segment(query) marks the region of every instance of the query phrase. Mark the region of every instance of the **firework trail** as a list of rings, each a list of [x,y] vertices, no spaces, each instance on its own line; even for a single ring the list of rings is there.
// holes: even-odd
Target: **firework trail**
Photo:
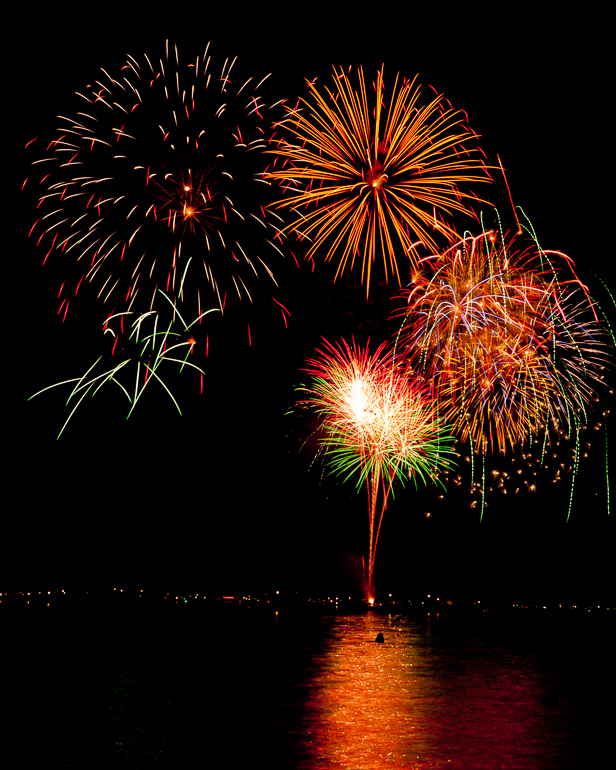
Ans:
[[[441,95],[424,104],[420,99],[420,86],[396,74],[392,91],[386,95],[382,68],[377,74],[374,96],[370,98],[362,67],[358,68],[356,87],[342,69],[334,71],[332,88],[318,89],[314,82],[308,82],[309,100],[300,99],[296,108],[286,105],[287,117],[280,124],[284,136],[273,140],[276,157],[268,177],[279,182],[287,193],[274,207],[293,211],[296,220],[286,229],[294,229],[299,237],[313,240],[306,257],[310,260],[319,249],[327,249],[325,260],[338,259],[336,278],[352,267],[357,258],[361,263],[367,293],[377,255],[382,257],[385,276],[400,284],[400,260],[403,273],[417,262],[416,248],[421,244],[434,251],[441,236],[451,241],[456,233],[441,217],[455,213],[472,214],[469,202],[474,196],[459,189],[460,184],[489,181],[489,175],[476,143],[477,135],[465,126],[466,114],[447,107]]]
[[[365,484],[368,492],[369,508],[369,553],[367,579],[369,598],[373,599],[373,576],[375,553],[384,512],[395,478],[404,484],[407,480],[436,481],[438,472],[452,466],[452,439],[446,432],[423,386],[401,358],[396,359],[392,350],[381,345],[373,355],[369,354],[368,347],[361,349],[355,343],[334,345],[324,340],[324,349],[317,352],[317,357],[307,362],[307,372],[312,376],[312,385],[304,389],[306,397],[301,404],[316,413],[321,423],[321,446],[333,471],[347,479],[356,474],[358,488]],[[377,512],[379,492],[382,497],[378,519]]]
[[[192,327],[201,322],[202,318],[218,309],[206,311],[189,324],[185,322],[169,298],[165,297],[172,309],[170,321],[166,322],[159,311],[149,311],[140,315],[129,311],[110,316],[103,325],[103,334],[112,348],[107,356],[101,355],[82,376],[53,384],[34,394],[28,400],[52,388],[71,383],[75,383],[65,405],[73,407],[57,438],[59,439],[71,418],[88,394],[93,398],[108,382],[117,385],[127,398],[130,406],[127,416],[129,418],[148,385],[153,382],[162,386],[181,415],[180,407],[161,376],[160,369],[163,364],[174,363],[181,373],[184,367],[200,371],[202,390],[204,370],[187,360],[197,345]]]
[[[79,107],[66,117],[60,115],[56,137],[50,143],[38,139],[31,145],[38,154],[28,184],[38,198],[38,217],[30,232],[44,255],[44,263],[52,253],[67,275],[59,293],[60,312],[65,318],[71,300],[89,284],[98,300],[116,312],[154,310],[161,289],[177,304],[186,301],[189,315],[201,315],[203,306],[225,308],[231,299],[251,303],[256,285],[265,279],[272,291],[276,285],[270,261],[283,256],[278,244],[281,220],[273,211],[266,212],[271,184],[262,178],[268,126],[259,82],[237,76],[234,58],[215,63],[206,46],[204,54],[188,61],[167,44],[164,58],[129,57],[117,75],[101,70],[100,78],[77,94]]]

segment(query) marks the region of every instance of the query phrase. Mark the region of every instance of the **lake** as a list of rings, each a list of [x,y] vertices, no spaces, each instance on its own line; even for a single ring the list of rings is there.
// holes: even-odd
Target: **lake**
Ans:
[[[114,768],[119,767],[252,767],[317,769],[434,768],[544,770],[595,768],[606,755],[614,723],[614,615],[610,612],[515,610],[505,613],[411,615],[374,611],[345,614],[293,607],[279,609],[208,605],[88,610],[65,609],[16,613],[5,627],[5,637],[17,642],[12,654],[20,685],[16,707],[30,737],[21,750],[24,763],[54,759],[58,767]],[[374,643],[378,632],[384,635],[384,644]]]

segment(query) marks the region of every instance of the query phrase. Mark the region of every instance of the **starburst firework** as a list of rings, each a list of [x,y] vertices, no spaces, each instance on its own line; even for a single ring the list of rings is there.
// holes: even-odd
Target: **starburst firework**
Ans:
[[[100,78],[77,95],[79,106],[72,115],[60,116],[57,135],[34,162],[29,188],[36,190],[39,217],[29,232],[46,255],[54,254],[63,271],[60,312],[64,317],[76,293],[91,283],[96,298],[115,311],[154,309],[160,288],[176,303],[189,302],[186,312],[192,316],[215,303],[222,310],[232,298],[251,301],[260,281],[270,284],[270,294],[276,283],[270,263],[283,254],[273,240],[279,237],[280,217],[267,211],[270,184],[262,178],[268,127],[259,81],[238,76],[235,59],[216,63],[208,51],[188,61],[167,44],[166,56],[160,59],[129,56],[118,75],[102,70]],[[40,139],[31,144],[34,150],[43,143]]]
[[[441,218],[454,212],[471,215],[470,194],[458,186],[490,179],[476,143],[476,135],[464,125],[466,114],[446,107],[444,98],[438,95],[426,104],[421,102],[419,86],[397,75],[390,95],[386,94],[382,69],[377,73],[374,100],[369,97],[362,67],[358,68],[358,91],[345,72],[334,69],[334,87],[322,93],[313,82],[308,84],[310,96],[299,109],[287,106],[288,117],[280,124],[284,132],[272,152],[278,155],[268,176],[282,184],[287,194],[275,207],[291,209],[296,218],[292,226],[300,236],[314,240],[306,256],[310,258],[323,247],[327,249],[326,259],[338,258],[337,278],[359,258],[368,293],[374,261],[381,254],[386,279],[392,276],[400,284],[400,266],[417,263],[416,249],[420,243],[434,251],[439,235],[452,240],[456,231]]]
[[[508,239],[496,231],[486,231],[475,237],[468,236],[442,254],[425,259],[405,293],[406,305],[399,343],[416,367],[431,381],[444,416],[463,441],[470,439],[474,451],[484,452],[488,449],[504,452],[552,425],[570,431],[584,421],[585,407],[595,396],[607,357],[602,331],[589,296],[574,274],[570,281],[560,280],[556,265],[572,270],[572,261],[560,253],[542,251],[536,242],[523,246],[516,237]]]
[[[451,466],[452,439],[445,431],[425,388],[401,359],[396,359],[393,351],[382,344],[372,356],[368,350],[344,342],[336,346],[324,341],[324,349],[307,364],[307,371],[313,378],[302,404],[316,413],[321,421],[322,449],[334,472],[348,478],[357,474],[357,486],[366,485],[369,499],[369,553],[367,579],[369,595],[373,596],[372,586],[375,554],[383,515],[395,478],[404,483],[409,480],[436,481],[438,472]],[[380,490],[382,495],[381,509],[377,522],[377,501]]]

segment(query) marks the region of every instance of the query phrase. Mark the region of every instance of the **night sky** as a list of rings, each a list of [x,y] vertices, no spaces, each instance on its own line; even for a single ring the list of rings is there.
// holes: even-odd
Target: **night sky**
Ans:
[[[334,341],[344,336],[381,343],[394,327],[388,319],[396,286],[378,286],[368,305],[356,274],[333,285],[334,266],[317,261],[315,273],[303,261],[298,269],[290,259],[278,267],[279,295],[292,316],[286,329],[278,312],[254,303],[252,346],[239,324],[218,325],[212,334],[202,397],[198,377],[168,380],[184,411],[181,419],[165,394],[152,389],[129,420],[119,395],[104,392],[79,408],[59,442],[54,438],[68,415],[61,388],[27,403],[25,398],[49,384],[82,374],[94,359],[100,314],[83,305],[62,322],[56,315],[61,266],[47,263],[26,236],[33,219],[32,198],[17,191],[20,214],[12,252],[10,359],[4,364],[15,393],[5,403],[9,456],[3,547],[3,579],[17,589],[116,584],[229,593],[264,590],[323,592],[353,589],[359,557],[367,548],[367,504],[365,492],[323,477],[320,465],[310,468],[311,452],[299,448],[311,428],[289,413],[303,378],[300,368],[323,336]],[[491,19],[464,8],[454,17],[441,7],[419,16],[409,10],[386,15],[377,3],[373,14],[351,20],[313,9],[305,20],[296,16],[305,6],[287,6],[277,11],[211,13],[192,10],[184,17],[150,10],[120,18],[101,5],[98,21],[56,11],[24,22],[12,77],[20,84],[11,118],[18,127],[17,153],[36,135],[54,136],[55,116],[71,109],[73,92],[91,81],[100,67],[117,72],[127,53],[162,56],[166,37],[182,50],[200,52],[210,38],[217,59],[238,55],[244,71],[259,77],[273,71],[268,94],[292,100],[305,93],[303,78],[329,80],[332,64],[361,64],[371,73],[384,62],[386,76],[399,72],[431,84],[468,115],[491,164],[501,157],[515,202],[529,214],[544,248],[563,250],[577,262],[581,276],[608,311],[610,302],[593,273],[610,280],[608,209],[607,28],[599,19],[557,18],[539,24],[513,5],[510,18]],[[453,487],[439,503],[437,490],[399,489],[387,512],[376,559],[376,590],[410,593],[431,590],[449,595],[600,601],[609,600],[614,516],[607,518],[604,431],[591,432],[596,418],[590,419],[589,457],[582,461],[567,525],[570,475],[558,485],[540,484],[536,495],[522,493],[506,506],[491,495],[481,525],[464,485]],[[490,189],[479,190],[506,208],[507,196],[501,177]],[[13,185],[18,191],[28,171],[27,156]],[[612,409],[607,396],[599,408]]]

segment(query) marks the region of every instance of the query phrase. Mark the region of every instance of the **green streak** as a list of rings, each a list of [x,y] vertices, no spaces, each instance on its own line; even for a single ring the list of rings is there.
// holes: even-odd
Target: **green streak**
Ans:
[[[567,518],[567,524],[570,518],[572,508],[572,504],[574,488],[575,481],[577,474],[579,459],[579,433],[580,429],[579,426],[576,429],[576,444],[575,451],[574,464],[572,478],[570,498],[569,507]]]
[[[71,412],[68,417],[56,439],[56,440],[60,440],[59,439],[71,418],[81,402],[85,397],[92,386],[93,381],[88,387]]]
[[[610,514],[610,501],[609,478],[608,451],[608,444],[607,421],[605,427],[605,438],[606,450],[605,454],[606,460],[606,473],[607,495],[607,509],[608,517]]]
[[[153,376],[157,379],[167,392],[175,405],[181,417],[182,414],[178,404],[173,396],[170,391],[160,377],[156,374],[154,370],[147,366],[147,363],[145,368],[148,368]]]
[[[68,380],[62,381],[46,387],[29,397],[28,397],[27,401],[31,400],[38,395],[52,388],[65,384],[72,382],[79,381],[84,378],[73,378]]]
[[[480,519],[480,524],[483,517],[483,513],[485,505],[485,479],[486,475],[485,470],[485,456],[486,458],[485,449],[485,445],[484,443],[482,454],[483,465],[482,486],[481,510]]]

